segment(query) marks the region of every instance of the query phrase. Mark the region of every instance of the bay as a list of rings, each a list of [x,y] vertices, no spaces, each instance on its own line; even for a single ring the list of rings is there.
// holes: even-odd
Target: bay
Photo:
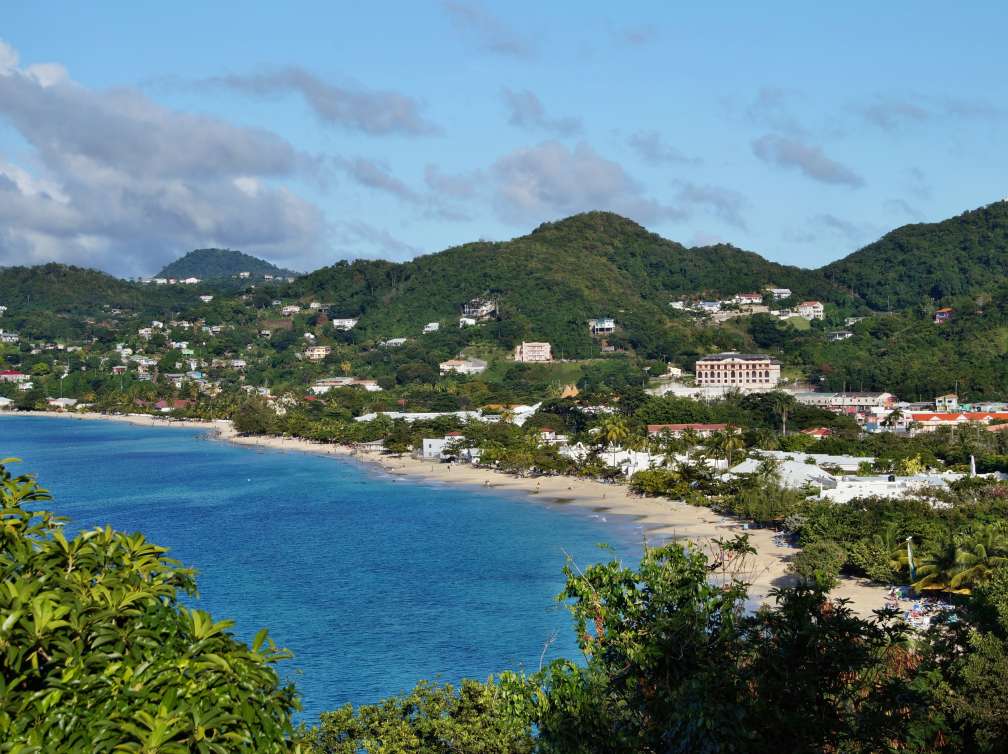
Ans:
[[[540,658],[579,657],[569,613],[553,599],[563,586],[562,568],[568,555],[581,565],[615,557],[636,561],[641,553],[642,530],[633,522],[608,520],[580,506],[551,504],[527,495],[442,485],[398,478],[354,460],[229,445],[191,428],[148,428],[113,422],[8,416],[0,418],[0,457],[19,456],[16,473],[32,472],[56,497],[48,507],[70,518],[69,530],[108,525],[129,532],[140,531],[199,573],[197,607],[235,621],[234,634],[248,642],[261,626],[296,656],[280,665],[281,675],[297,684],[304,708],[300,719],[311,723],[320,713],[348,703],[361,704],[409,689],[421,678],[455,682],[465,677],[481,679],[504,669],[538,669]]]

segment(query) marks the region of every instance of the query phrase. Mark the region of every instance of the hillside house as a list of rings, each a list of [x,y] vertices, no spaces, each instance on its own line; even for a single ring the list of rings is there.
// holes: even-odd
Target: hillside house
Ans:
[[[463,316],[459,318],[459,329],[463,328],[477,325],[477,319],[472,317]]]
[[[239,279],[249,279],[251,275],[252,274],[248,271],[240,271],[238,274]]]
[[[788,288],[771,288],[766,289],[775,300],[782,300],[792,297],[792,291]]]
[[[816,427],[803,430],[799,433],[810,437],[818,441],[831,436],[833,433],[829,428],[823,427]]]
[[[334,318],[332,321],[332,325],[334,329],[342,331],[350,331],[358,324],[359,318]]]
[[[195,277],[189,277],[181,280],[181,284],[192,285],[198,284],[200,281],[200,279]]]
[[[702,357],[696,361],[695,375],[696,385],[703,387],[729,387],[741,390],[768,390],[776,387],[780,379],[780,362],[773,358],[762,354],[745,354],[733,352],[726,352]]]
[[[934,324],[944,324],[949,321],[952,317],[954,310],[948,307],[937,309],[934,315]]]
[[[948,412],[957,411],[959,408],[959,404],[958,395],[954,393],[936,397],[934,401],[935,408],[937,412]]]
[[[0,370],[0,382],[7,383],[23,383],[29,381],[30,377],[28,375],[16,370]]]
[[[326,345],[317,345],[315,346],[311,346],[305,349],[304,356],[307,360],[314,362],[318,362],[323,360],[331,354],[332,348]]]
[[[14,400],[1,396],[0,397],[0,410],[5,410],[9,409],[13,406]]]
[[[322,303],[317,301],[313,301],[309,303],[309,310],[316,311],[322,308]]]
[[[424,326],[423,330],[423,334],[430,334],[439,331],[440,326],[440,322],[429,322]]]
[[[544,426],[538,430],[538,437],[539,441],[545,444],[556,445],[566,445],[568,442],[568,437],[562,434],[558,434],[552,427]]]
[[[589,329],[592,335],[599,335],[610,334],[614,332],[616,328],[616,324],[614,319],[610,317],[600,317],[588,320]]]
[[[755,292],[750,292],[746,293],[741,293],[737,294],[731,299],[732,303],[742,306],[747,305],[755,305],[762,304],[763,300],[762,294]]]
[[[455,373],[466,375],[473,375],[480,374],[486,370],[487,366],[487,362],[479,359],[472,358],[470,359],[452,359],[439,363],[439,370],[442,375],[454,372]]]
[[[5,332],[2,330],[0,330],[0,343],[9,344],[14,344],[18,343],[20,338],[18,334],[13,332]]]
[[[375,379],[363,379],[347,376],[333,377],[319,379],[311,386],[310,391],[316,395],[322,395],[328,393],[331,389],[354,387],[359,387],[368,392],[378,392],[382,390]]]
[[[383,341],[378,345],[389,348],[400,347],[404,345],[408,340],[407,338],[390,338]]]
[[[201,302],[205,303],[209,303],[213,301],[214,297],[213,295],[200,295],[199,298]]]
[[[708,314],[712,314],[721,310],[723,304],[719,301],[700,301],[697,305],[697,309]]]
[[[798,315],[808,320],[820,320],[824,319],[824,305],[818,301],[804,301],[798,304],[797,309]]]
[[[300,305],[286,305],[281,308],[281,314],[284,316],[292,316],[298,314],[301,310]]]
[[[827,333],[827,340],[830,342],[838,342],[852,338],[854,334],[849,331],[834,331]]]
[[[488,318],[496,312],[497,306],[495,300],[476,297],[462,305],[462,316],[479,320]]]
[[[515,354],[514,358],[516,362],[526,363],[537,362],[545,362],[552,361],[551,344],[547,342],[523,342],[515,347]]]

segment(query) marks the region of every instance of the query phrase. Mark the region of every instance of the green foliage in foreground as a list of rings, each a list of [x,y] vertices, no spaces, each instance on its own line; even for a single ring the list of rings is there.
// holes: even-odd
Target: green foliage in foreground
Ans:
[[[0,752],[23,754],[58,752],[139,752],[163,754],[288,751],[287,737],[297,703],[293,686],[280,687],[273,663],[288,655],[274,647],[262,630],[250,648],[228,634],[229,621],[215,622],[208,613],[179,606],[179,593],[195,594],[194,573],[165,557],[166,549],[147,542],[141,534],[127,535],[107,528],[86,531],[68,540],[52,513],[36,510],[50,495],[28,476],[13,477],[0,461],[0,499],[2,503],[0,619]]]
[[[673,544],[647,549],[639,566],[630,568],[617,561],[565,569],[566,585],[560,597],[570,608],[585,663],[559,660],[534,673],[505,672],[484,682],[465,681],[458,687],[421,682],[411,693],[354,709],[348,706],[322,716],[319,726],[291,730],[294,689],[281,686],[272,664],[284,655],[259,635],[251,648],[236,641],[206,614],[181,608],[178,591],[193,592],[193,576],[140,536],[96,529],[67,540],[52,513],[34,510],[50,498],[29,476],[13,477],[0,462],[3,588],[0,592],[0,753],[9,754],[52,752],[143,752],[147,754],[249,752],[307,752],[321,754],[669,754],[676,752],[1000,752],[1008,730],[1008,571],[999,563],[961,605],[959,621],[940,620],[927,634],[912,636],[892,612],[879,611],[873,619],[860,619],[841,601],[829,601],[820,578],[772,593],[776,604],[752,612],[745,610],[752,549],[745,536],[717,542],[706,552]]]

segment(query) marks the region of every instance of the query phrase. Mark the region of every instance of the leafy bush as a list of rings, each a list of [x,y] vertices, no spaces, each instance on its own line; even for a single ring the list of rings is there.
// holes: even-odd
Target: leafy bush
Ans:
[[[807,545],[795,555],[789,565],[791,571],[807,583],[816,584],[827,590],[836,585],[839,573],[847,558],[847,554],[843,547],[835,542],[824,540]]]
[[[146,541],[141,534],[127,535],[108,528],[88,531],[69,539],[61,531],[61,521],[46,511],[26,509],[51,498],[30,476],[12,477],[5,460],[0,462],[3,545],[0,566],[4,587],[0,592],[0,666],[3,682],[0,698],[0,752],[36,753],[51,752],[158,752],[163,754],[289,751],[290,718],[298,703],[292,686],[281,687],[273,664],[289,655],[270,643],[263,629],[249,648],[231,636],[228,621],[215,622],[206,612],[181,607],[178,594],[195,594],[194,572],[165,557],[166,549]]]

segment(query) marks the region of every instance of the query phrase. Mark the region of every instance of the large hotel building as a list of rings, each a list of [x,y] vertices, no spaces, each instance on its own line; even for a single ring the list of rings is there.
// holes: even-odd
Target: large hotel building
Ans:
[[[776,387],[780,378],[780,362],[766,355],[729,352],[710,355],[698,359],[696,363],[695,378],[696,386],[707,387],[738,388],[744,390],[770,390]]]

